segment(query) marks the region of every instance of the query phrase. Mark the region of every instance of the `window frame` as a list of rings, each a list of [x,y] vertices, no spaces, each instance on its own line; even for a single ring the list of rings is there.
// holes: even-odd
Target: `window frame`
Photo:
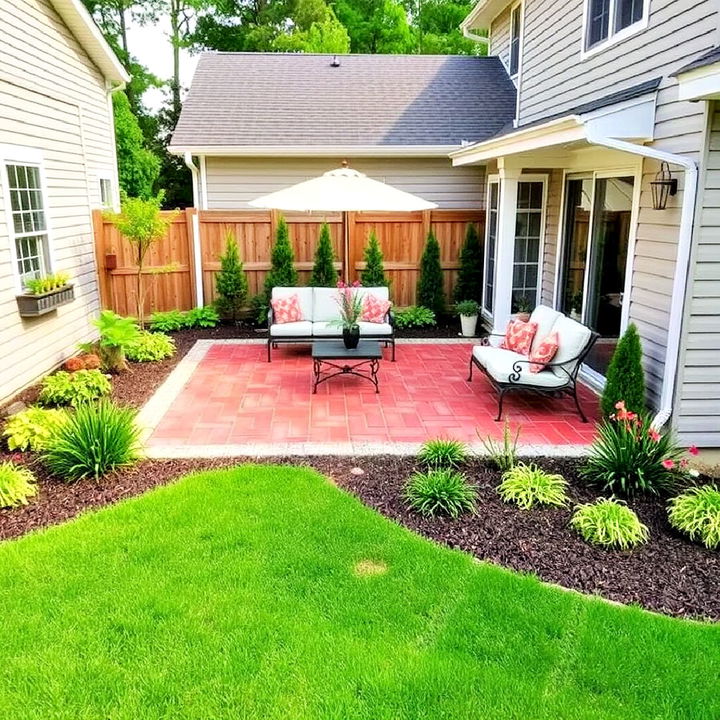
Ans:
[[[98,191],[100,203],[99,204],[100,209],[113,211],[116,209],[115,192],[113,182],[114,180],[111,171],[106,171],[97,173]],[[109,183],[109,198],[107,203],[103,202],[102,191],[103,182]]]
[[[589,20],[590,9],[592,0],[583,0],[583,18],[581,44],[581,59],[586,59],[618,43],[647,28],[649,21],[649,0],[643,0],[643,11],[640,19],[620,30],[615,29],[616,25],[617,11],[619,0],[609,0],[608,36],[590,46],[588,40],[590,27]]]
[[[522,57],[523,19],[523,2],[521,0],[512,5],[510,11],[510,37],[508,63],[508,73],[512,81],[516,82],[519,77]],[[513,73],[513,50],[516,46],[517,54],[516,61],[517,67]],[[514,20],[517,12],[517,42],[514,46],[514,32],[516,28]]]
[[[497,258],[497,232],[499,223],[501,184],[499,175],[491,175],[487,177],[486,200],[486,214],[485,231],[483,255],[483,280],[481,310],[481,314],[488,320],[492,320],[494,311],[494,303],[496,287],[496,273],[495,273]],[[495,210],[496,216],[493,261],[492,296],[490,299],[490,306],[488,307],[487,287],[488,285],[488,276],[489,242],[492,185],[497,187],[497,204]]]
[[[25,291],[18,265],[17,240],[27,233],[17,233],[13,222],[8,165],[37,167],[39,173],[40,187],[46,226],[43,232],[35,235],[45,234],[46,240],[46,248],[47,256],[43,257],[44,273],[51,274],[54,270],[56,265],[55,261],[53,237],[49,209],[48,194],[43,153],[39,149],[24,146],[0,145],[0,182],[5,213],[5,223],[9,240],[11,263],[16,292],[20,294]]]
[[[537,174],[521,174],[518,180],[518,190],[521,183],[542,183],[542,192],[541,207],[539,208],[540,220],[537,272],[536,291],[536,298],[535,305],[541,303],[542,299],[542,288],[546,233],[547,209],[549,182],[549,175],[541,173]],[[515,229],[513,240],[513,275],[510,282],[511,304],[512,302],[514,271],[516,263],[515,258],[515,243],[517,240],[517,233]],[[516,200],[515,217],[516,224],[518,212],[526,208],[519,208]]]

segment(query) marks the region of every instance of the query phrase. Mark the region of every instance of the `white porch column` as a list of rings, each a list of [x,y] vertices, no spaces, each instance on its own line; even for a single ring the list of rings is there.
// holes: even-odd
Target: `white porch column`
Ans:
[[[507,167],[503,158],[498,160],[500,184],[499,190],[498,223],[496,249],[495,278],[493,320],[493,333],[504,333],[511,313],[515,234],[516,230],[516,215],[518,192],[518,186],[521,169]]]

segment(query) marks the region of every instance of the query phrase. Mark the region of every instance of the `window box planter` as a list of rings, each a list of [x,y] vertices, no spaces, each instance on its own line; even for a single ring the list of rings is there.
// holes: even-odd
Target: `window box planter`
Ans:
[[[67,285],[47,293],[41,294],[34,294],[26,293],[16,296],[20,316],[25,317],[38,317],[53,311],[60,306],[73,302],[75,298],[73,284],[67,284]]]

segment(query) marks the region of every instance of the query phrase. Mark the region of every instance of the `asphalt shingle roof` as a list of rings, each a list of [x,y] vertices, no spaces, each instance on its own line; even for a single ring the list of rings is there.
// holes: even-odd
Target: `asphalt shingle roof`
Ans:
[[[332,55],[261,53],[207,53],[201,57],[171,142],[173,147],[312,146],[349,146],[458,145],[464,140],[476,142],[493,136],[515,115],[515,89],[499,59],[493,57],[398,55],[340,55],[338,68],[331,65]]]
[[[671,74],[675,77],[683,73],[720,62],[720,46],[713,48]]]

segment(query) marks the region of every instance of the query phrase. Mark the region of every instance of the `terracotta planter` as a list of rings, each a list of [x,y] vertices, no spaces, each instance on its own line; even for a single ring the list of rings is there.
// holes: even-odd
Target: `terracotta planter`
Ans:
[[[521,321],[522,322],[528,322],[530,318],[530,313],[525,312],[523,313],[518,313],[515,315],[516,319]]]
[[[343,332],[342,335],[344,344],[347,349],[356,349],[360,339],[360,331],[359,326],[356,325],[351,328],[343,328]]]
[[[20,317],[38,317],[53,311],[59,307],[74,301],[74,287],[71,283],[60,288],[47,293],[37,295],[28,293],[16,296]]]

